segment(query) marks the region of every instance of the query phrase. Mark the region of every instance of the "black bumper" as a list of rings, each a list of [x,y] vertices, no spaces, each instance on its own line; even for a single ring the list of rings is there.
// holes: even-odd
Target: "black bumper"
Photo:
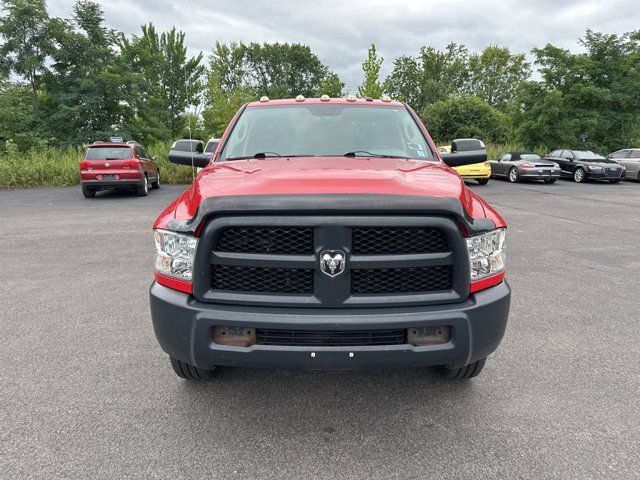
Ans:
[[[119,180],[99,181],[95,180],[83,181],[81,183],[82,186],[98,190],[101,189],[128,188],[134,188],[142,186],[144,184],[143,180],[129,179],[124,180]]]
[[[541,173],[535,169],[519,169],[519,175],[521,179],[559,179],[561,175],[559,170],[555,171],[557,172],[544,171]]]
[[[320,369],[356,369],[444,365],[459,367],[485,357],[496,349],[504,334],[510,305],[510,288],[506,282],[470,296],[466,301],[454,304],[396,308],[334,309],[257,307],[211,304],[197,301],[191,296],[162,286],[154,282],[150,290],[151,313],[155,333],[162,348],[167,354],[180,360],[204,369],[219,366]],[[452,330],[451,341],[442,345],[416,347],[408,344],[398,345],[319,347],[278,346],[256,345],[246,348],[217,345],[212,340],[212,327],[224,325],[282,329],[308,330],[370,330],[433,326],[450,326]]]

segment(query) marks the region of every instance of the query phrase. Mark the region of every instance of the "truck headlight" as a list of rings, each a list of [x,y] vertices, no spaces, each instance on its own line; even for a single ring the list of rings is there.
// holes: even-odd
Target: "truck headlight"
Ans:
[[[471,278],[472,281],[480,279],[504,271],[506,258],[504,250],[506,233],[506,228],[500,228],[489,232],[467,238],[467,246],[469,251]]]
[[[157,273],[186,281],[192,281],[193,263],[197,245],[198,239],[192,236],[158,229],[154,231],[154,236],[156,251],[155,269]]]

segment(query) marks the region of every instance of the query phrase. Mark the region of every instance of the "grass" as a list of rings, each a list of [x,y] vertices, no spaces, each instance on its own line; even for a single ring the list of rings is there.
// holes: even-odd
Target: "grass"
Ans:
[[[0,188],[22,188],[52,186],[63,186],[78,185],[80,181],[79,170],[79,164],[84,155],[84,149],[78,148],[67,148],[45,147],[35,149],[25,152],[19,152],[9,145],[7,151],[0,155]],[[170,144],[158,143],[149,147],[150,154],[157,157],[157,163],[160,169],[163,183],[192,183],[192,172],[190,167],[173,164],[168,161],[167,156]]]
[[[21,188],[51,186],[66,186],[79,184],[79,162],[83,159],[84,149],[78,148],[67,148],[45,147],[33,149],[27,152],[19,152],[9,143],[6,153],[0,154],[0,188]],[[148,150],[152,156],[156,156],[156,161],[161,171],[162,183],[189,184],[192,180],[192,172],[190,167],[170,163],[167,158],[170,144],[161,142],[149,146]],[[507,152],[529,150],[521,145],[509,143],[500,145],[496,144],[487,144],[488,159],[495,159]],[[542,155],[547,152],[543,149],[532,149]]]

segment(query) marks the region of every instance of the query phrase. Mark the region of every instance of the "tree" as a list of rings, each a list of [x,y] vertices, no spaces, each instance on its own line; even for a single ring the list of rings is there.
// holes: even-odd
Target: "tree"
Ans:
[[[338,75],[334,73],[329,73],[321,82],[319,90],[316,96],[327,95],[334,98],[343,96],[343,93],[345,85],[340,79]]]
[[[8,141],[12,141],[20,151],[24,151],[36,145],[43,143],[38,137],[35,127],[38,118],[33,107],[33,101],[31,89],[30,85],[6,82],[0,82],[0,146]]]
[[[363,62],[362,66],[365,76],[364,82],[358,88],[358,95],[361,97],[380,98],[383,92],[383,86],[379,79],[379,73],[384,59],[377,55],[375,44],[371,44],[368,53],[367,59]]]
[[[53,143],[76,145],[103,138],[121,129],[123,122],[123,81],[117,65],[117,55],[115,49],[115,32],[103,26],[104,18],[103,13],[99,5],[91,1],[81,0],[74,5],[72,18],[68,21],[60,22],[51,33],[58,47],[52,54],[52,71],[45,76],[49,92],[45,103],[47,124],[43,126],[43,135]]]
[[[421,47],[418,57],[402,56],[395,60],[392,71],[385,81],[385,91],[395,98],[408,103],[417,111],[423,111],[429,104],[462,94],[466,91],[468,76],[468,50],[462,45],[451,43],[443,51],[430,47]]]
[[[640,109],[640,96],[637,89],[640,84],[640,31],[623,35],[606,35],[588,30],[580,42],[586,52],[577,54],[549,45],[534,51],[542,78],[541,86],[536,89],[529,88],[522,93],[518,110],[514,115],[515,121],[523,123],[516,130],[523,141],[528,136],[540,138],[548,148],[557,147],[553,143],[559,136],[552,131],[551,121],[560,130],[566,146],[576,144],[580,133],[587,133],[593,148],[609,151],[632,146],[640,140],[640,119],[637,113]],[[548,132],[544,140],[537,132]]]
[[[508,121],[505,114],[490,106],[480,99],[472,96],[460,96],[436,102],[430,105],[422,112],[421,116],[425,125],[438,143],[452,140],[456,138],[478,138],[486,142],[505,142],[508,132]]]
[[[204,75],[204,68],[201,64],[202,54],[188,59],[184,42],[185,34],[174,29],[158,35],[152,23],[142,26],[142,36],[133,36],[130,40],[120,33],[118,40],[122,59],[123,75],[127,77],[127,102],[132,112],[126,123],[126,128],[133,136],[147,142],[177,138],[185,128],[188,108],[199,104],[203,86],[200,78]]]
[[[338,76],[332,73],[307,46],[298,44],[238,43],[223,44],[217,41],[211,54],[205,92],[206,107],[203,113],[205,126],[217,135],[221,134],[237,110],[242,104],[265,95],[272,99],[294,97],[300,94],[306,97],[312,97],[325,90],[331,95],[339,94],[343,86]]]
[[[7,14],[0,18],[0,36],[3,40],[0,50],[0,73],[10,71],[25,79],[30,87],[34,106],[38,109],[38,91],[43,73],[47,72],[46,63],[47,56],[53,51],[53,45],[50,35],[50,21],[45,0],[2,0],[2,6]]]
[[[513,101],[521,83],[528,79],[530,75],[530,66],[524,54],[512,54],[508,48],[495,45],[487,46],[480,54],[472,54],[468,61],[469,79],[468,92],[480,98],[490,105],[505,110]]]

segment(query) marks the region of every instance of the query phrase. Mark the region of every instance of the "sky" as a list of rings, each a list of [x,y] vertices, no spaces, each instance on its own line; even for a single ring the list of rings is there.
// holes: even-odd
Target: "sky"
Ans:
[[[379,54],[384,58],[381,74],[382,79],[390,72],[394,59],[403,54],[416,55],[421,46],[428,45],[441,49],[451,42],[464,44],[472,51],[481,51],[486,45],[495,44],[509,47],[512,51],[530,54],[531,48],[549,43],[579,52],[578,38],[589,28],[596,31],[620,34],[640,28],[640,11],[637,0],[588,1],[536,0],[497,1],[491,0],[460,1],[432,0],[428,1],[414,0],[314,0],[256,0],[252,1],[160,0],[98,0],[104,10],[107,25],[128,34],[140,33],[140,25],[152,21],[161,32],[175,26],[186,33],[186,41],[191,55],[202,51],[207,57],[216,41],[283,42],[308,44],[323,63],[339,75],[349,91],[355,91],[363,78],[361,65],[371,43],[375,43]],[[69,17],[74,2],[69,0],[48,0],[50,16]]]

